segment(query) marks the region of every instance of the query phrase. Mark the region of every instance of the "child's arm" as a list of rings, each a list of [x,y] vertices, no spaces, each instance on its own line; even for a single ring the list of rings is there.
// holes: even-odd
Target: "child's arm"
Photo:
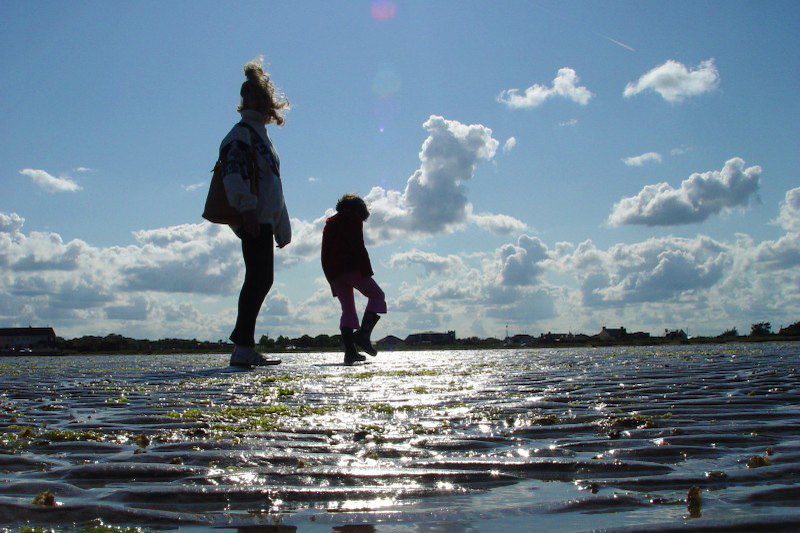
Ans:
[[[363,223],[359,222],[356,234],[356,238],[354,254],[356,259],[356,266],[363,277],[370,277],[374,275],[371,264],[368,252],[365,246],[363,231]]]

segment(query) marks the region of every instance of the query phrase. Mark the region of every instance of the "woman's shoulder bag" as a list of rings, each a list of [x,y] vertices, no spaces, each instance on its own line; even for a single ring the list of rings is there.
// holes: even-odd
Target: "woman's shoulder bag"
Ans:
[[[228,203],[224,183],[226,154],[232,143],[230,143],[221,149],[216,162],[212,171],[212,177],[202,217],[212,223],[238,225],[242,224],[242,215]],[[250,190],[252,194],[258,196],[258,167],[255,149],[254,135],[257,135],[251,126],[241,122],[237,125],[246,127],[249,131],[250,137],[249,162]]]

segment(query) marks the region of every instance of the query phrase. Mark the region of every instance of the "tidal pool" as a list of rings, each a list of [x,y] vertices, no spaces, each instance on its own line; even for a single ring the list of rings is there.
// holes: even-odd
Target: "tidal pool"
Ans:
[[[234,531],[401,531],[658,530],[705,528],[796,530],[800,527],[800,343],[533,350],[384,352],[364,366],[341,367],[341,354],[288,353],[280,366],[248,371],[227,368],[227,355],[89,356],[0,359],[0,527],[107,531],[127,528]]]

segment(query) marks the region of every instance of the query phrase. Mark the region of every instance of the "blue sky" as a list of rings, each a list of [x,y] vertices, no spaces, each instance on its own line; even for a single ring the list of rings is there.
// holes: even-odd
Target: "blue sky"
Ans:
[[[3,141],[0,145],[0,232],[0,320],[7,324],[50,323],[65,335],[117,332],[145,336],[224,337],[230,328],[240,268],[231,236],[202,224],[199,217],[217,145],[235,120],[242,64],[263,53],[274,80],[294,105],[283,128],[270,129],[281,158],[286,202],[300,232],[278,262],[277,283],[258,328],[273,335],[335,331],[335,302],[324,294],[316,250],[320,219],[343,192],[375,193],[377,215],[370,221],[373,259],[395,312],[380,326],[385,334],[454,327],[459,334],[496,334],[507,321],[514,331],[586,330],[617,323],[651,331],[692,325],[699,334],[767,319],[779,324],[800,319],[798,248],[794,203],[799,180],[798,28],[800,9],[796,3],[680,2],[507,2],[392,2],[218,3],[4,3],[0,10],[5,29],[0,37]],[[430,196],[463,185],[469,209],[454,204],[454,217],[437,226],[406,198],[393,205],[381,191],[403,192],[417,168],[425,139],[432,139],[430,170],[453,156],[471,161],[440,173],[446,189],[420,189]],[[539,86],[548,91],[562,68],[577,76],[566,91],[515,108],[504,91]],[[734,157],[744,161],[728,169],[748,176],[739,188],[720,186],[719,176],[708,176],[706,189],[679,189],[692,173],[719,172]],[[483,144],[465,148],[459,127],[471,125]],[[69,178],[78,190],[48,185],[41,175]],[[638,167],[624,164],[623,158],[656,153]],[[647,197],[658,183],[667,183],[673,190]],[[624,96],[625,86],[639,82],[640,92]],[[515,223],[496,226],[503,214]],[[487,215],[482,225],[470,213]]]

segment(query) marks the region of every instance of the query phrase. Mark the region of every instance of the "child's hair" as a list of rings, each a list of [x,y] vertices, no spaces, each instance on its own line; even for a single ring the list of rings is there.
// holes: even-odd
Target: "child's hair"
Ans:
[[[273,122],[280,126],[284,124],[284,118],[280,110],[289,109],[289,102],[276,88],[263,68],[263,57],[259,56],[254,60],[247,63],[244,67],[244,73],[247,79],[241,86],[240,93],[242,100],[238,108],[239,111],[248,108],[257,110],[266,114],[268,124]]]
[[[349,211],[359,216],[363,221],[367,220],[370,214],[365,201],[360,197],[358,195],[349,193],[340,198],[336,205],[336,211],[338,212]]]

